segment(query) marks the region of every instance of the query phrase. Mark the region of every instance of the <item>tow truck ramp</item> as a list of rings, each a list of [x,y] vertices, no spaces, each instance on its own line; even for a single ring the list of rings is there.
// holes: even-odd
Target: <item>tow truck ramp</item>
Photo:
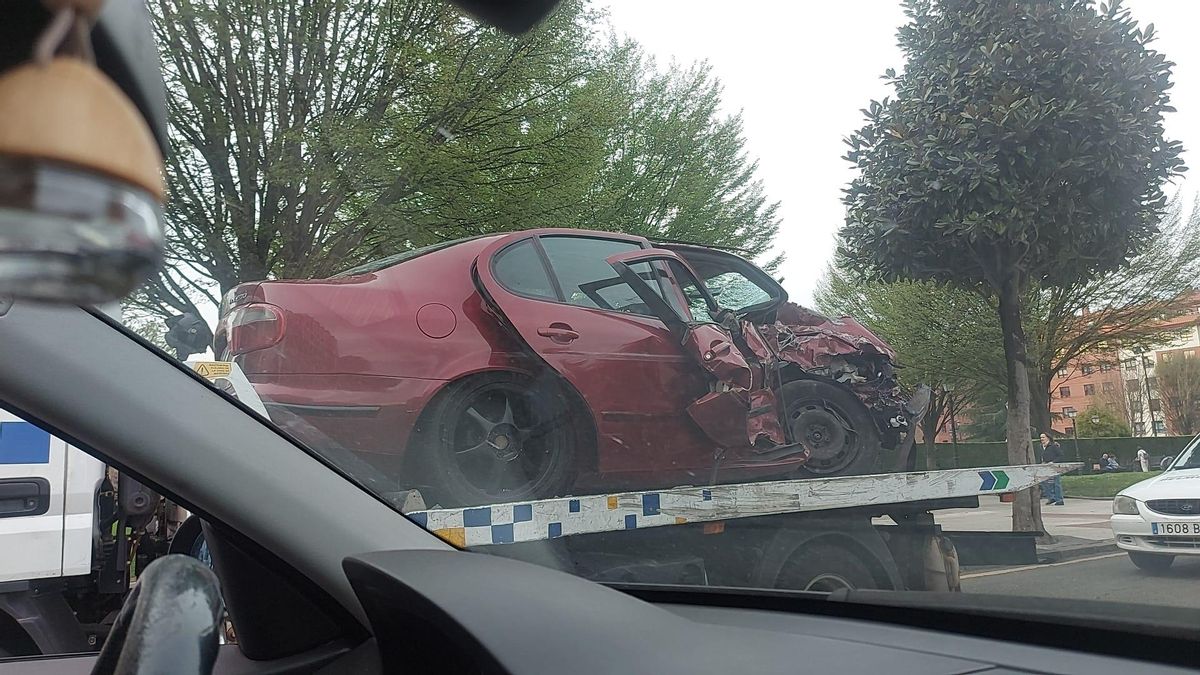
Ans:
[[[570,536],[782,514],[878,506],[1016,492],[1082,467],[1080,463],[1050,463],[1044,464],[944,470],[675,488],[662,490],[591,495],[460,508],[432,509],[405,513],[411,519],[455,546],[477,546],[541,541]]]

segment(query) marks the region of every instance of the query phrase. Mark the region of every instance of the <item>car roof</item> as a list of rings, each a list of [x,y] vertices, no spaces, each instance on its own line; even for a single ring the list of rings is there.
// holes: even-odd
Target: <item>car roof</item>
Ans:
[[[541,228],[529,230],[479,235],[440,242],[426,246],[408,250],[356,266],[333,275],[332,279],[373,273],[426,255],[473,242],[477,242],[481,245],[507,236],[518,236],[522,238],[536,236],[584,236],[603,237],[645,241],[644,237],[632,234],[608,231],[567,228]]]

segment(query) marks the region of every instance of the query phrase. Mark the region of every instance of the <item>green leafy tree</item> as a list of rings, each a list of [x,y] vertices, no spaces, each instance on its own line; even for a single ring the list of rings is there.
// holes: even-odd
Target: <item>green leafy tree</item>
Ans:
[[[1075,421],[1078,436],[1092,438],[1127,437],[1131,435],[1130,428],[1121,415],[1109,409],[1102,407],[1091,407],[1076,416]]]
[[[886,71],[897,96],[869,104],[866,125],[850,137],[848,158],[860,171],[846,193],[847,221],[841,232],[842,252],[856,269],[885,280],[929,280],[981,291],[996,299],[1004,351],[1009,461],[1032,462],[1028,343],[1022,316],[1022,298],[1034,288],[1057,289],[1119,270],[1156,232],[1164,205],[1163,182],[1183,170],[1179,143],[1164,138],[1163,114],[1169,111],[1170,61],[1149,47],[1154,27],[1141,28],[1117,2],[1099,8],[1085,0],[993,2],[989,0],[905,0],[909,22],[897,33],[906,62],[903,72]],[[1014,530],[1040,529],[1039,503],[1030,489],[1020,495],[1013,509]]]

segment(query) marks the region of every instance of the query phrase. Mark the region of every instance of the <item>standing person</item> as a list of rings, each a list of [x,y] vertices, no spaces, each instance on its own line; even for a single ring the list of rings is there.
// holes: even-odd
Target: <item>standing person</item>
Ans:
[[[1050,438],[1047,432],[1042,432],[1040,436],[1042,451],[1042,462],[1047,463],[1063,462],[1063,455],[1060,444]],[[1043,483],[1043,493],[1047,500],[1047,505],[1065,505],[1060,476],[1056,475]]]
[[[1139,446],[1136,455],[1137,461],[1140,466],[1140,470],[1143,472],[1149,472],[1149,458],[1148,454],[1143,448]]]

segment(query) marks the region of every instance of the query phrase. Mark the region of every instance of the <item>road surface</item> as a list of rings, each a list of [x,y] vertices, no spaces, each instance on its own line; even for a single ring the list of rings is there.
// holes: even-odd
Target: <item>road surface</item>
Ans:
[[[1153,574],[1136,569],[1124,553],[1108,553],[1059,563],[975,571],[963,568],[962,587],[964,592],[1096,600],[1157,605],[1172,605],[1195,609],[1200,607],[1200,556],[1177,557],[1172,567],[1165,573]]]

